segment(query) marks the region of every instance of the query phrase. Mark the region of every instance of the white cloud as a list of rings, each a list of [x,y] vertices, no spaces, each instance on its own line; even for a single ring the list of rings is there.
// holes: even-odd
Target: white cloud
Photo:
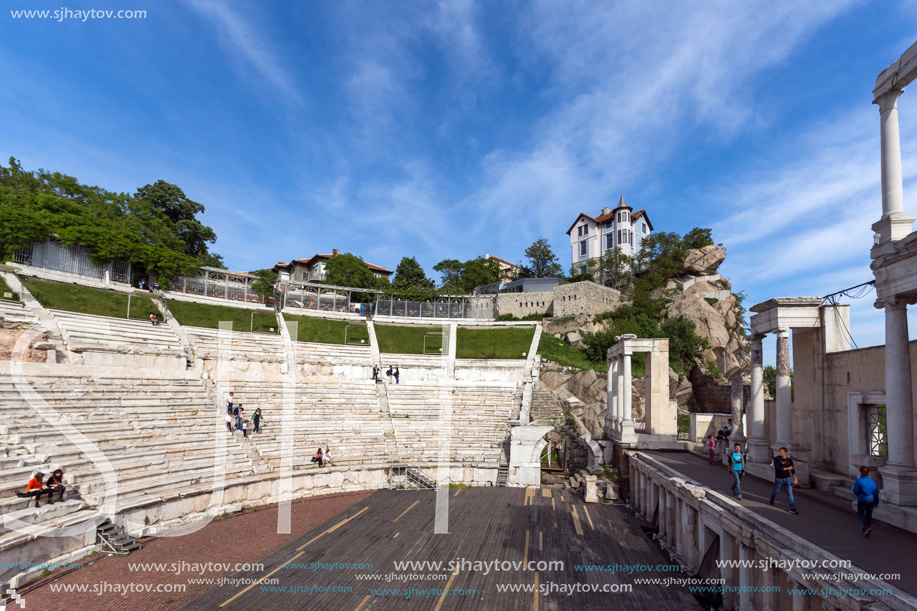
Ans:
[[[273,87],[293,101],[297,101],[301,98],[291,76],[271,51],[269,40],[254,29],[252,23],[226,4],[215,0],[184,0],[187,4],[210,22],[219,31],[221,44],[238,60],[254,69]]]

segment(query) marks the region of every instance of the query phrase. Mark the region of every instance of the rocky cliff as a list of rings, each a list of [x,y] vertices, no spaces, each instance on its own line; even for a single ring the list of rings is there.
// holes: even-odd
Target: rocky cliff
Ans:
[[[726,257],[726,249],[713,245],[689,251],[679,275],[658,291],[658,296],[666,295],[672,298],[666,313],[671,317],[680,316],[694,322],[696,334],[708,340],[710,346],[688,376],[680,376],[670,369],[670,396],[678,402],[679,416],[694,411],[722,411],[721,401],[711,399],[731,392],[728,380],[737,375],[745,377],[750,373],[750,347],[741,325],[740,302],[732,292],[731,282],[716,272]],[[593,435],[601,436],[606,406],[606,376],[592,371],[580,371],[547,362],[542,365],[541,382],[545,390],[554,393],[557,409],[573,411],[582,418]],[[611,320],[597,322],[593,316],[578,316],[574,318],[544,321],[544,331],[580,349],[586,349],[584,341],[587,335],[604,331],[611,325]],[[636,421],[643,421],[645,380],[636,377],[633,381],[633,413]],[[699,382],[698,394],[694,392],[692,381]],[[722,394],[717,392],[717,386],[724,386]]]

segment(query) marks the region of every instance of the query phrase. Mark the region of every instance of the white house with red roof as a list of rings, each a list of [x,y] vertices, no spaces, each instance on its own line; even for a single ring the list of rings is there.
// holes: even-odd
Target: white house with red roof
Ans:
[[[627,203],[622,195],[615,210],[605,207],[598,216],[592,217],[584,213],[580,214],[567,232],[570,238],[572,258],[572,266],[577,267],[592,259],[597,259],[613,248],[617,248],[624,254],[630,256],[639,251],[642,241],[652,233],[653,227],[645,210],[634,211]]]
[[[279,262],[272,268],[278,275],[278,279],[281,284],[292,282],[323,282],[325,278],[325,261],[339,253],[338,249],[333,249],[333,254],[317,254],[308,259],[295,259],[288,263]],[[367,267],[375,276],[388,278],[395,272],[370,263],[366,263]]]

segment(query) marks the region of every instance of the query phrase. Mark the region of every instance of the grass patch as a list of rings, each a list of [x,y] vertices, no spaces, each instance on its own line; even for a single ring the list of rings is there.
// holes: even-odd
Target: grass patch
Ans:
[[[26,288],[44,307],[48,308],[81,313],[123,318],[128,315],[128,294],[68,284],[28,278],[24,283]],[[133,319],[148,319],[152,313],[161,319],[161,315],[155,304],[149,298],[131,296],[129,317]]]
[[[335,320],[313,317],[284,315],[284,319],[288,322],[297,322],[298,326],[296,341],[307,342],[333,344],[341,345],[345,343],[345,330],[351,325],[346,332],[347,343],[358,344],[360,339],[364,340],[364,345],[369,345],[368,328],[364,325],[357,325],[345,320]]]
[[[5,299],[9,300],[18,301],[19,299],[18,294],[11,289],[2,276],[0,276],[0,299]],[[5,296],[8,292],[12,296]]]
[[[411,326],[403,326],[375,324],[374,327],[380,352],[385,353],[410,354],[424,354],[424,339],[428,333],[443,333],[443,327]],[[427,354],[441,354],[443,336],[428,336],[426,343]]]
[[[535,327],[514,327],[494,329],[482,329],[459,327],[457,331],[457,342],[456,357],[470,359],[524,359],[531,346],[532,339],[535,331]]]
[[[231,321],[233,330],[238,331],[270,332],[278,333],[276,316],[272,313],[228,306],[206,304],[173,300],[168,300],[167,307],[181,325],[217,329],[221,321]]]
[[[587,370],[591,369],[603,373],[607,371],[607,366],[603,363],[595,363],[586,358],[584,352],[566,343],[563,339],[559,339],[549,334],[543,333],[539,344],[538,353],[544,359],[565,366],[581,370]]]

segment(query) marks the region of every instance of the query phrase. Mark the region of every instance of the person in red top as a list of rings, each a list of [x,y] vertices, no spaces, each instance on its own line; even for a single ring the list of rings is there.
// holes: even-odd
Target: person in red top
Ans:
[[[21,498],[32,497],[36,497],[36,503],[35,507],[40,507],[40,499],[42,494],[47,493],[50,500],[51,491],[44,488],[43,479],[45,475],[41,472],[37,472],[33,478],[28,482],[26,492],[24,493],[17,491],[17,496]]]

